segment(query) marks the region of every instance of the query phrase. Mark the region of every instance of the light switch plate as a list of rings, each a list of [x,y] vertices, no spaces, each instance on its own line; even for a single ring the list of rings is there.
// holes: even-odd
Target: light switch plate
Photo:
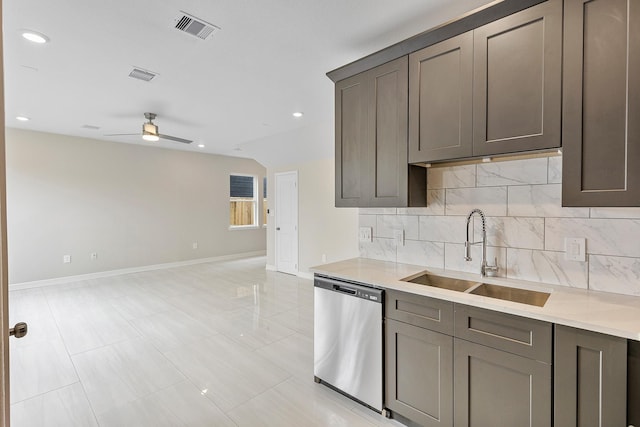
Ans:
[[[402,230],[394,230],[394,238],[397,245],[398,246],[404,246],[404,230],[400,229]]]
[[[372,240],[372,227],[359,227],[359,241],[362,242],[371,242]]]
[[[586,262],[586,238],[575,238],[565,237],[565,259],[573,261]]]

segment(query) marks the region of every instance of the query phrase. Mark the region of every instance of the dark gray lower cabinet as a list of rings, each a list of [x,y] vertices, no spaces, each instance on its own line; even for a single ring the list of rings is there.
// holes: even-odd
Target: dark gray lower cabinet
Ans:
[[[590,427],[627,427],[627,340],[597,333],[556,325],[555,330],[555,345],[554,414],[555,426]],[[635,406],[639,402],[630,402]]]
[[[426,427],[437,426],[453,426],[453,337],[393,320],[387,318],[386,323],[386,407],[398,414]]]
[[[454,349],[455,357],[454,361],[455,419],[455,427],[483,426],[500,427],[548,427],[552,425],[551,410],[551,365],[463,340],[455,339]],[[555,424],[559,426],[569,426],[569,424]]]

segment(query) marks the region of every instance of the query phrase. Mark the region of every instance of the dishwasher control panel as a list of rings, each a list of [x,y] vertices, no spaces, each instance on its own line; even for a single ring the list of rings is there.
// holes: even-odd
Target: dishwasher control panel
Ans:
[[[383,303],[383,290],[370,287],[357,283],[343,281],[320,276],[316,276],[314,280],[314,286],[317,287],[326,289],[335,292],[377,303]]]

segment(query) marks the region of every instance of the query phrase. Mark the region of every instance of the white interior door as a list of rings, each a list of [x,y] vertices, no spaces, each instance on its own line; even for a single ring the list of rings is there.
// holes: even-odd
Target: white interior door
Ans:
[[[298,270],[298,178],[297,171],[282,173],[275,174],[275,218],[276,270],[282,272],[292,274],[297,274]]]

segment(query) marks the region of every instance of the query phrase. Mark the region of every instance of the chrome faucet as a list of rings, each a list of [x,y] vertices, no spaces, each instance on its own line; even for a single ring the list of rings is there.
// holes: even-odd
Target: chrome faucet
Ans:
[[[484,213],[479,209],[475,208],[467,215],[466,226],[465,257],[463,258],[467,261],[472,261],[471,252],[471,246],[477,244],[482,244],[482,253],[481,276],[484,277],[497,275],[498,270],[497,261],[497,256],[495,259],[495,265],[488,265],[486,257],[486,222]],[[480,215],[482,224],[482,242],[470,242],[469,233],[469,227],[472,216],[476,213]]]

